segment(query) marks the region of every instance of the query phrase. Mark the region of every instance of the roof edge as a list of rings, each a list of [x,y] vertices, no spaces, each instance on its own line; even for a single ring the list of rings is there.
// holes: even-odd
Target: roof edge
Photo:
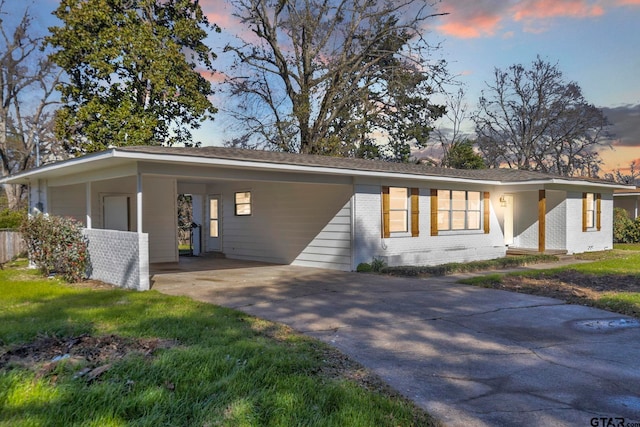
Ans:
[[[68,163],[81,164],[88,163],[94,161],[105,159],[112,157],[116,157],[116,148],[112,148],[105,151],[87,154],[82,156],[66,159],[62,161],[48,164],[36,168],[23,171],[15,175],[10,175],[0,179],[0,185],[5,184],[27,184],[32,176],[64,168]]]

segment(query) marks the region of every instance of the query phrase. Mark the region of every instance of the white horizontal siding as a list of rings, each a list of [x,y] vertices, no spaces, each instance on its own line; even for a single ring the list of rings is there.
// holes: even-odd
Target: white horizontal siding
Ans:
[[[149,262],[153,263],[164,262],[178,262],[177,222],[177,191],[176,180],[171,178],[148,177],[144,176],[143,181],[143,232],[149,233]]]
[[[351,269],[351,226],[350,198],[352,193],[352,187],[348,185],[305,184],[299,183],[276,183],[243,181],[241,182],[225,182],[209,185],[206,191],[210,194],[219,194],[222,198],[222,214],[221,227],[222,249],[227,257],[277,263],[302,265],[347,270]],[[250,191],[252,199],[252,214],[248,216],[235,216],[234,211],[234,192]]]
[[[324,268],[338,269],[347,271],[351,270],[351,204],[349,200],[345,206],[341,209],[312,241],[307,246],[294,261],[293,264],[297,265],[314,266]]]
[[[48,191],[49,205],[49,213],[53,215],[73,218],[85,224],[86,220],[86,186],[83,184],[72,185],[56,187],[49,187]]]

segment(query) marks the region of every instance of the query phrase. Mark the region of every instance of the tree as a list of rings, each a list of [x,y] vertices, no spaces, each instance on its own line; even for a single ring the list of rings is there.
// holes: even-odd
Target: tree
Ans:
[[[640,184],[640,164],[636,159],[629,164],[629,173],[625,173],[622,169],[617,169],[611,172],[604,175],[604,179],[614,182],[630,185],[636,185]]]
[[[211,84],[200,74],[201,70],[212,70],[212,61],[216,56],[203,42],[209,29],[220,30],[209,24],[196,0],[62,0],[54,14],[63,22],[63,26],[50,28],[51,34],[47,39],[48,43],[57,49],[51,58],[68,73],[69,82],[60,87],[64,104],[56,118],[56,133],[72,149],[88,152],[101,150],[111,145],[149,145],[191,143],[191,131],[217,111],[207,97],[213,93]]]
[[[512,65],[505,71],[496,68],[494,74],[495,82],[487,84],[488,93],[482,95],[479,103],[480,109],[474,116],[478,145],[488,164],[493,167],[504,165],[514,168],[541,171],[566,176],[596,176],[601,162],[596,148],[607,143],[609,122],[601,110],[586,101],[577,83],[566,81],[557,64],[551,64],[538,57],[529,68],[519,65]]]
[[[237,59],[228,82],[232,95],[239,103],[231,114],[241,123],[245,132],[230,144],[295,152],[345,156],[382,157],[406,160],[409,142],[423,143],[428,135],[433,120],[443,113],[442,107],[431,104],[430,99],[440,79],[446,76],[443,62],[428,63],[429,46],[423,37],[425,22],[434,15],[426,4],[418,0],[387,1],[383,0],[283,0],[276,2],[261,0],[232,0],[236,15],[253,33],[238,45],[230,45],[225,49],[235,53]],[[378,150],[374,141],[385,138],[392,143],[386,149]]]
[[[37,157],[57,159],[59,155],[57,151],[58,145],[52,133],[52,107],[56,102],[53,96],[55,87],[60,77],[60,72],[41,49],[42,38],[35,34],[32,25],[32,18],[26,9],[18,20],[0,20],[0,159],[2,176],[21,172],[34,166]],[[19,209],[26,199],[26,188],[21,185],[4,184],[4,188],[7,198],[9,209]],[[0,1],[0,14],[4,14],[5,1]],[[16,26],[11,26],[10,22],[17,22]]]
[[[485,169],[486,166],[482,156],[475,152],[473,148],[473,142],[468,140],[454,141],[449,145],[444,157],[442,158],[441,166],[446,167],[460,169]]]
[[[467,162],[460,159],[466,159],[473,165],[485,167],[483,159],[473,151],[473,144],[469,139],[469,135],[463,131],[463,125],[469,118],[468,105],[465,101],[465,94],[464,89],[460,88],[454,95],[447,95],[445,103],[446,110],[442,118],[440,126],[435,129],[435,140],[439,146],[441,153],[441,157],[440,166],[458,168],[454,164],[458,165]],[[443,126],[442,123],[450,124],[450,127]],[[478,156],[479,161],[473,157]]]

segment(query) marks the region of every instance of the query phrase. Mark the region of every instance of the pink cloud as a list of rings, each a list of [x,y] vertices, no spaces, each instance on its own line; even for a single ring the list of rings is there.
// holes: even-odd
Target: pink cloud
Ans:
[[[237,17],[234,16],[232,12],[232,7],[225,2],[218,0],[200,0],[200,5],[209,22],[217,25],[224,29],[237,29],[241,24]]]
[[[521,1],[514,5],[512,9],[513,19],[516,21],[536,19],[545,19],[559,17],[583,18],[600,16],[604,14],[604,10],[599,4],[592,4],[585,0],[526,0]]]
[[[447,3],[439,12],[448,13],[440,19],[441,25],[437,27],[439,31],[445,34],[460,38],[475,38],[491,36],[495,35],[499,29],[505,10],[505,2],[498,0],[459,0],[459,1]]]
[[[228,76],[224,73],[219,71],[212,71],[205,69],[201,68],[197,68],[194,70],[211,83],[218,84],[225,82]]]
[[[493,36],[498,29],[501,18],[497,16],[476,16],[463,21],[452,21],[438,27],[439,31],[445,34],[460,38],[477,38],[485,36]]]
[[[460,38],[470,38],[491,37],[499,34],[500,29],[511,23],[520,22],[526,32],[544,32],[549,28],[551,19],[562,18],[583,19],[601,16],[606,13],[606,9],[624,6],[640,6],[640,0],[615,0],[611,2],[600,0],[523,0],[508,2],[501,0],[459,0],[442,7],[441,11],[449,14],[441,18],[441,25],[436,28],[444,34]],[[513,33],[507,31],[502,37],[511,37]]]

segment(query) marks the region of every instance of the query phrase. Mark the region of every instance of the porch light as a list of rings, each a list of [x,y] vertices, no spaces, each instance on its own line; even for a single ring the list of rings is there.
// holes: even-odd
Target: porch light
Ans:
[[[501,208],[502,207],[507,207],[507,201],[504,195],[501,195],[499,200]]]

